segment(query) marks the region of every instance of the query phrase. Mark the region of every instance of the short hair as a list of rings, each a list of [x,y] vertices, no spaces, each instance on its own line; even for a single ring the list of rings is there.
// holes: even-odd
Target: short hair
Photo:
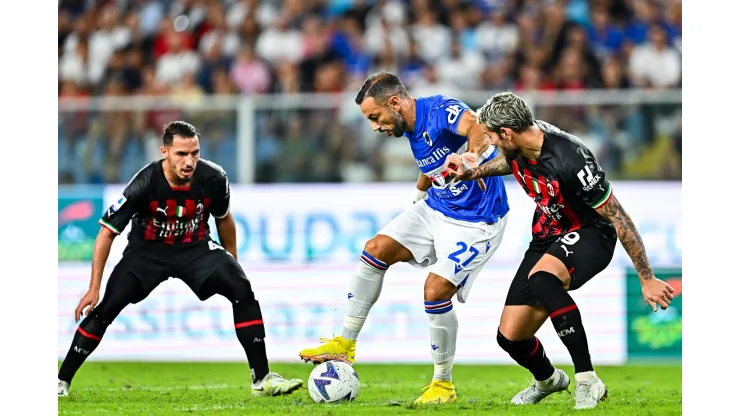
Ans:
[[[192,138],[200,135],[194,126],[184,121],[173,121],[167,125],[164,129],[162,138],[163,144],[168,146],[173,144],[174,136],[180,136],[184,138]]]
[[[360,89],[355,99],[355,104],[360,105],[365,98],[372,97],[378,103],[385,103],[391,96],[407,97],[409,94],[405,86],[395,74],[384,72],[377,72],[368,77]]]
[[[509,128],[517,133],[521,133],[534,124],[532,112],[524,100],[518,96],[510,92],[503,92],[495,95],[488,100],[482,107],[477,110],[477,117],[478,123],[484,123],[489,130],[499,133],[503,127]]]

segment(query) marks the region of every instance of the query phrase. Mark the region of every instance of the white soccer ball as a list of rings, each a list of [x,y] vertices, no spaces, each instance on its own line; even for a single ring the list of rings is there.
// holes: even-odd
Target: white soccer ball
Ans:
[[[325,403],[355,400],[358,394],[360,386],[360,382],[357,373],[351,365],[341,361],[327,361],[316,366],[310,374],[308,382],[308,388],[311,398],[317,403]]]

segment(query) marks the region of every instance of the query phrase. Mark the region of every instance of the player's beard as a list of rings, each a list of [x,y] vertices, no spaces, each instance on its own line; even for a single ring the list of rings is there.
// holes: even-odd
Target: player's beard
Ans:
[[[393,128],[390,133],[395,137],[399,137],[403,136],[404,132],[407,131],[407,124],[400,112],[392,111],[391,112],[393,120]]]
[[[519,148],[509,149],[506,148],[502,146],[498,147],[502,154],[508,159],[513,159],[517,157],[521,152]]]

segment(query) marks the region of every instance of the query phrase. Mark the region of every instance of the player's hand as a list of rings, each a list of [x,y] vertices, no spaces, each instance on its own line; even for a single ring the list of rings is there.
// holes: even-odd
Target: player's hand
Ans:
[[[452,152],[446,159],[445,164],[445,171],[450,175],[456,178],[457,181],[464,181],[472,179],[472,173],[469,168],[478,167],[478,156],[475,154],[470,152],[466,152],[461,155]]]
[[[656,313],[658,304],[664,311],[669,306],[673,297],[674,288],[665,282],[654,277],[648,280],[642,280],[642,292],[645,299],[653,309]]]
[[[99,300],[99,290],[95,289],[89,289],[81,299],[75,311],[75,322],[79,321],[81,317],[84,309],[84,315],[88,316],[90,312],[97,304]],[[85,310],[86,306],[88,308]]]

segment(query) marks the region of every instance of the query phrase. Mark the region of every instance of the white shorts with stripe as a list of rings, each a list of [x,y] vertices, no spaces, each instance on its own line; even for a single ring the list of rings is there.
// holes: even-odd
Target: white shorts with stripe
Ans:
[[[456,294],[461,304],[465,302],[477,276],[499,246],[507,223],[508,215],[501,218],[495,223],[491,224],[480,222],[466,222],[450,218],[431,208],[423,199],[394,218],[378,233],[392,238],[410,251],[414,257],[408,263],[418,268],[429,268],[429,272],[437,274],[460,288]]]

